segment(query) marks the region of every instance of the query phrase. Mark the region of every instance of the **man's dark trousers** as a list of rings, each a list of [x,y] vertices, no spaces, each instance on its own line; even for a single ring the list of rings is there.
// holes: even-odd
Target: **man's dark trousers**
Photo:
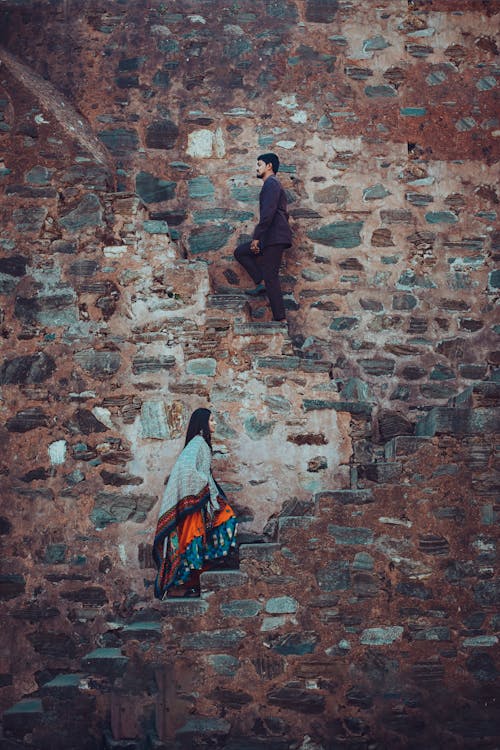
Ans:
[[[274,320],[285,320],[285,310],[279,277],[279,271],[284,250],[288,248],[289,244],[273,245],[267,246],[258,254],[253,253],[250,248],[251,242],[246,242],[238,245],[233,255],[245,269],[253,280],[256,285],[264,281]]]

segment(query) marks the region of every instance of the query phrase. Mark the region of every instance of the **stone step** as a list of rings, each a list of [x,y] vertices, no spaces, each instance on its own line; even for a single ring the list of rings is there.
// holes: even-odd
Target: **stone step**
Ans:
[[[375,499],[370,489],[346,489],[342,490],[324,491],[313,495],[319,511],[330,510],[337,505],[365,505],[374,502]]]
[[[248,298],[243,294],[229,293],[227,294],[209,294],[207,297],[207,308],[211,309],[215,308],[221,310],[225,310],[234,312],[249,311],[249,305]]]
[[[402,463],[398,461],[393,461],[391,462],[375,462],[358,466],[358,477],[370,481],[378,483],[393,482],[398,480],[402,473]]]
[[[473,384],[448,402],[449,406],[454,407],[465,408],[486,407],[498,405],[500,402],[500,383],[493,381],[481,381]]]
[[[243,322],[236,320],[233,327],[235,335],[244,336],[269,336],[281,334],[282,335],[288,337],[288,327],[286,322],[273,321],[263,322]]]
[[[248,575],[242,571],[237,569],[233,570],[212,570],[204,572],[200,576],[200,584],[202,594],[214,591],[233,588],[241,586],[248,582]]]
[[[481,435],[493,433],[500,430],[500,410],[496,408],[479,408],[471,409],[455,408],[438,406],[433,408],[416,426],[416,435],[430,437],[439,434],[446,434],[461,437],[467,435]]]
[[[8,709],[3,714],[3,727],[4,731],[19,738],[23,738],[26,734],[31,733],[44,717],[44,712],[42,702],[40,698],[30,697],[23,699]]]
[[[230,723],[223,719],[199,716],[191,716],[183,726],[176,731],[175,735],[176,739],[182,743],[181,747],[186,748],[191,747],[191,741],[200,742],[201,739],[209,741],[213,741],[219,738],[224,738],[229,734],[231,727]]]
[[[129,659],[123,654],[119,648],[98,648],[88,654],[82,658],[82,666],[92,674],[108,677],[113,680],[124,675]]]
[[[133,640],[146,641],[157,640],[161,638],[162,630],[162,624],[158,621],[139,621],[136,622],[119,626],[118,631],[123,641]]]
[[[103,734],[103,750],[143,750],[144,744],[141,739],[114,739],[111,731],[105,730]]]
[[[400,435],[393,438],[386,443],[384,447],[384,456],[386,460],[390,460],[410,455],[415,453],[424,445],[430,442],[430,438],[422,436],[418,437],[405,435]]]
[[[199,597],[188,598],[178,597],[171,597],[162,600],[162,607],[161,611],[163,615],[169,619],[176,617],[191,619],[192,618],[198,618],[205,614],[209,607],[208,603]]]
[[[42,696],[50,695],[58,698],[62,698],[66,699],[76,697],[82,689],[86,689],[86,682],[87,678],[84,673],[62,673],[43,685],[40,690]]]
[[[306,531],[318,520],[316,515],[303,515],[301,516],[280,516],[278,520],[278,539],[280,544],[288,544],[294,536],[302,531]]]
[[[248,560],[271,561],[274,555],[282,546],[278,543],[271,543],[240,544],[239,548],[240,560]]]

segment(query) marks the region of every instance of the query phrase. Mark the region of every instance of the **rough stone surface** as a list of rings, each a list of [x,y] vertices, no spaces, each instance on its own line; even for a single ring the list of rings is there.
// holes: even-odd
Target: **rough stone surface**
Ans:
[[[375,4],[333,0],[141,3],[137,0],[79,3],[3,0],[0,12],[0,390],[0,532],[4,556],[0,698],[5,749],[76,750],[226,746],[227,750],[366,750],[370,748],[498,748],[500,740],[494,690],[498,677],[497,472],[499,355],[497,309],[500,242],[497,168],[499,157],[497,4],[483,0],[381,0]],[[180,451],[191,410],[209,404],[217,416],[212,466],[239,518],[240,551],[201,576],[201,597],[154,600],[151,547],[163,486]],[[259,181],[255,179],[255,157],[267,150],[279,154],[294,238],[280,269],[288,321],[272,323],[267,299],[243,294],[251,282],[232,256],[237,243],[250,239],[258,213]]]

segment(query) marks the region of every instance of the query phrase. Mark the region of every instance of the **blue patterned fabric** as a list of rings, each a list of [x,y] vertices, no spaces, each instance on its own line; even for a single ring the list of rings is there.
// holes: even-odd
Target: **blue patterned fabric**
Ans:
[[[207,529],[206,541],[205,543],[202,536],[194,538],[181,556],[178,570],[172,585],[175,586],[185,584],[188,580],[193,570],[200,570],[206,562],[218,559],[227,556],[231,548],[236,546],[236,533],[237,521],[235,517],[232,517],[225,522],[212,529]]]

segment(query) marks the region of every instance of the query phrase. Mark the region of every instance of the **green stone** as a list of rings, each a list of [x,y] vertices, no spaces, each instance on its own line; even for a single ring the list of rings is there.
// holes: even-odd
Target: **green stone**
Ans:
[[[403,634],[404,628],[401,626],[386,626],[366,629],[362,632],[360,641],[364,645],[376,646],[379,645],[387,645],[401,639]]]
[[[373,543],[374,538],[374,534],[372,530],[368,528],[356,527],[349,527],[337,526],[332,524],[328,524],[328,533],[333,536],[337,544],[348,545],[368,545]]]
[[[188,189],[189,197],[193,199],[212,199],[215,192],[215,189],[210,179],[205,176],[199,176],[188,181]]]
[[[360,232],[363,226],[363,222],[355,222],[342,221],[335,222],[307,232],[307,236],[312,240],[325,245],[336,248],[351,248],[359,246],[361,243]]]
[[[427,113],[427,109],[424,107],[404,107],[400,108],[400,112],[401,116],[408,117],[424,117]]]
[[[436,288],[436,285],[429,276],[416,274],[413,270],[408,269],[402,273],[397,282],[397,286],[400,288],[413,288],[415,287],[427,289]]]
[[[176,183],[158,178],[149,173],[140,171],[136,176],[136,192],[145,203],[151,203],[171,200],[175,195]]]
[[[359,319],[355,317],[342,316],[340,317],[334,318],[329,326],[330,330],[340,331],[345,330],[351,330],[357,327],[359,323]]]
[[[228,210],[223,208],[213,208],[193,212],[193,219],[196,224],[202,224],[221,221],[241,223],[249,220],[254,217],[254,213],[249,211]]]
[[[92,193],[85,194],[75,209],[59,219],[59,224],[70,232],[76,232],[85,228],[95,227],[104,225],[102,219],[103,213],[102,207],[98,197]]]
[[[476,121],[471,117],[467,117],[459,120],[455,123],[455,127],[458,132],[466,132],[474,129],[477,125]]]
[[[235,600],[224,603],[222,603],[220,608],[223,615],[228,617],[247,618],[256,617],[262,609],[262,604],[255,600],[249,599],[245,600]]]
[[[263,437],[270,435],[274,429],[276,422],[261,422],[253,415],[246,418],[244,422],[244,427],[246,432],[252,440],[259,440]]]
[[[223,48],[223,55],[230,59],[238,59],[252,50],[252,45],[246,36],[239,36],[229,41]]]
[[[346,561],[331,561],[319,569],[316,573],[316,580],[321,591],[339,591],[348,590],[351,585],[350,580],[349,563]]]
[[[215,376],[217,364],[216,360],[212,358],[200,358],[186,361],[186,371],[188,374],[211,377]]]
[[[429,85],[433,86],[438,85],[444,82],[447,78],[446,72],[439,70],[432,71],[427,77],[426,81]]]
[[[193,255],[217,250],[225,246],[234,230],[229,224],[222,224],[220,225],[213,225],[193,230],[189,237],[189,249]]]
[[[456,214],[450,211],[441,211],[437,212],[429,212],[425,214],[426,221],[430,224],[439,224],[437,223],[453,224],[458,222],[458,218]]]
[[[287,596],[280,596],[278,597],[273,597],[266,602],[265,611],[269,614],[288,614],[295,613],[299,606],[297,601],[293,597]]]
[[[237,672],[240,666],[240,662],[237,658],[227,654],[214,654],[206,657],[208,662],[217,674],[224,676],[234,676]]]
[[[397,97],[397,90],[393,86],[387,85],[376,85],[372,86],[365,86],[365,95],[370,98],[386,98]]]
[[[231,189],[231,197],[238,202],[258,204],[260,192],[261,188],[257,187],[245,186],[233,186]]]
[[[184,635],[180,645],[183,648],[204,651],[220,648],[224,648],[237,647],[247,635],[245,631],[238,629],[222,629],[211,631],[200,631]]]
[[[363,200],[372,200],[381,199],[391,194],[380,182],[377,185],[364,189],[363,194]]]
[[[143,223],[144,232],[145,231],[149,234],[169,234],[169,229],[168,225],[166,221],[156,220],[145,220]]]
[[[135,130],[120,128],[100,131],[97,135],[104,145],[115,155],[125,155],[132,151],[136,151],[139,145],[139,137]]]
[[[180,48],[179,44],[176,40],[171,38],[163,39],[158,41],[157,45],[158,51],[169,54],[176,53],[178,52]]]
[[[28,208],[19,208],[14,210],[12,215],[16,229],[20,234],[31,233],[38,233],[41,229],[46,218],[48,212],[47,208],[40,206],[33,206]]]
[[[500,287],[500,269],[495,269],[489,273],[488,280],[488,288],[492,291],[497,291]]]
[[[48,564],[61,564],[65,562],[67,550],[67,545],[61,543],[56,544],[49,544],[45,552],[44,561]]]
[[[481,91],[486,91],[490,90],[495,87],[496,87],[497,83],[495,76],[487,76],[477,81],[476,88]]]
[[[390,46],[389,42],[381,35],[376,36],[368,39],[363,42],[363,52],[382,50]]]

